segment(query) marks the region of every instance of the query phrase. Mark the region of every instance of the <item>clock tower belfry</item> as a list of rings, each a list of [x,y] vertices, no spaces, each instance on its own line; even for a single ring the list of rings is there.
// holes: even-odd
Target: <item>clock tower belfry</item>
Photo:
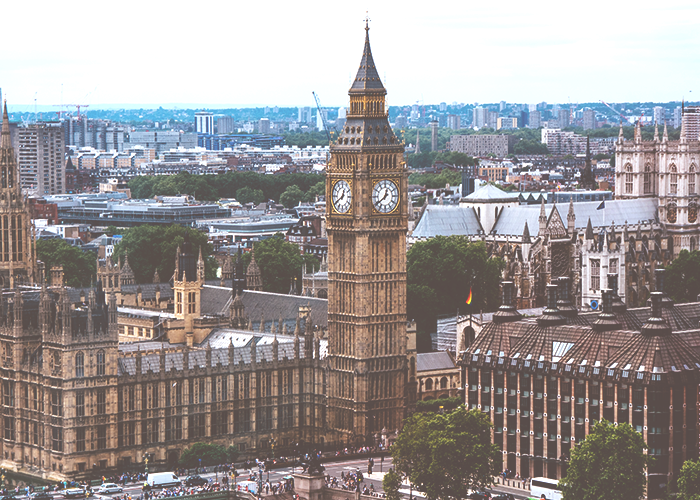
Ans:
[[[338,439],[355,444],[373,444],[383,429],[390,431],[400,428],[405,409],[407,376],[406,303],[406,237],[408,221],[407,188],[407,171],[403,158],[404,146],[391,130],[385,101],[386,93],[373,60],[367,27],[360,68],[349,91],[350,105],[343,130],[330,146],[331,158],[327,169],[326,192],[326,215],[329,251],[328,272],[328,355],[329,363],[328,398],[330,427],[339,432]]]

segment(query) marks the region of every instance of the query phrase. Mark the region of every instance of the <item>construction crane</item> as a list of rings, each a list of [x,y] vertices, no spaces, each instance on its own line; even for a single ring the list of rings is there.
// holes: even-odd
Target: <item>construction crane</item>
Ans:
[[[604,101],[601,100],[600,102],[602,103],[611,110],[615,113],[620,116],[621,119],[628,123],[631,123],[624,115],[616,110],[610,105]]]
[[[61,117],[62,112],[63,114],[63,108],[66,107],[75,107],[77,110],[77,119],[81,121],[81,116],[80,112],[81,108],[87,108],[90,106],[87,104],[61,104],[57,105],[53,105],[54,107],[58,107],[62,108],[61,111],[57,112],[59,115],[59,120]]]
[[[320,101],[318,97],[315,93],[316,92],[312,91],[312,94],[315,100],[317,107],[318,112],[320,117],[321,117],[324,128],[326,132],[329,143],[330,145],[331,139],[330,130],[325,116],[323,112],[322,111]]]

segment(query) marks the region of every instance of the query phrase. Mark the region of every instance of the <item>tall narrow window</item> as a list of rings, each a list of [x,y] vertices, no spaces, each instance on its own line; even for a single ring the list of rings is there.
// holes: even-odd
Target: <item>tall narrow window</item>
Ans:
[[[85,428],[76,428],[76,451],[81,452],[81,451],[85,451]]]
[[[644,187],[643,185],[644,194],[650,194],[651,192],[651,167],[648,163],[645,167],[644,178]]]
[[[669,177],[670,179],[669,194],[673,195],[677,195],[678,185],[678,178],[677,169],[675,166],[671,166],[670,171],[671,172]]]
[[[104,351],[101,350],[97,352],[97,354],[96,371],[98,376],[102,376],[105,375],[105,355]]]
[[[689,170],[688,181],[688,194],[692,196],[692,195],[696,194],[696,170],[695,165],[691,165]]]
[[[625,165],[625,192],[629,194],[633,193],[633,179],[632,168],[630,164]]]
[[[96,413],[99,415],[104,415],[106,412],[106,394],[104,389],[101,389],[96,392],[96,408],[97,406]]]
[[[75,369],[76,373],[75,376],[79,378],[84,377],[84,353],[80,352],[76,354],[75,365]]]
[[[593,290],[600,290],[600,259],[590,259],[591,279],[591,284],[590,288]]]
[[[76,393],[76,416],[79,417],[83,417],[85,414],[85,402],[84,393],[83,391],[79,391],[77,392]]]
[[[609,272],[612,274],[617,274],[618,272],[618,259],[610,259],[609,264]]]

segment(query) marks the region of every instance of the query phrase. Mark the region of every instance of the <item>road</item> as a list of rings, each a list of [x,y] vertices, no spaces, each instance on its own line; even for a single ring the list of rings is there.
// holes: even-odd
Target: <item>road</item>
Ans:
[[[375,492],[382,492],[382,478],[392,466],[392,457],[385,457],[383,464],[379,458],[375,459],[375,466],[371,475],[367,474],[367,459],[350,459],[323,463],[326,475],[335,476],[340,480],[341,473],[346,474],[356,472],[358,468],[362,471],[364,482],[369,487],[373,484]],[[263,478],[273,483],[281,481],[283,477],[296,472],[301,472],[301,468],[284,467],[271,470],[263,473]],[[137,499],[141,494],[141,483],[125,485],[123,494],[101,495],[96,493],[95,498],[105,500],[128,493],[133,499]],[[511,493],[518,500],[523,500],[527,498],[527,492],[523,490],[518,490],[496,486],[490,490],[494,495],[500,492]],[[409,498],[411,494],[418,499],[425,497],[414,489],[411,493],[410,486],[406,482],[400,491],[405,498]],[[238,469],[238,481],[249,480],[249,474],[246,469]],[[200,475],[205,478],[214,480],[221,479],[222,473],[205,473]],[[62,494],[55,497],[62,498]],[[254,472],[258,469],[254,469],[249,472]]]

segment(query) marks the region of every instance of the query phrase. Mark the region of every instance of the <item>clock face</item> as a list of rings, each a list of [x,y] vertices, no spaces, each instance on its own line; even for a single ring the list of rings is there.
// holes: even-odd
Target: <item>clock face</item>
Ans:
[[[383,214],[387,214],[392,212],[397,208],[399,200],[399,192],[397,184],[393,180],[384,179],[375,183],[372,192],[372,199],[373,205],[376,211]]]
[[[352,199],[352,193],[351,188],[348,182],[344,180],[339,180],[333,185],[332,194],[332,201],[334,210],[339,213],[346,213],[350,210]]]

